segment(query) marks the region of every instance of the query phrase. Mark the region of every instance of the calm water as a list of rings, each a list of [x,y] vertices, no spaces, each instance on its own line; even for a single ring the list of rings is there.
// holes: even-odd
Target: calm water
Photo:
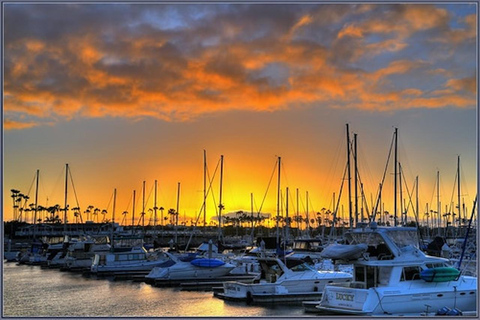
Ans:
[[[96,317],[100,316],[109,317],[193,317],[197,316],[206,317],[307,317],[312,315],[304,313],[301,306],[276,305],[270,307],[248,306],[244,303],[234,302],[227,302],[213,297],[213,292],[181,291],[177,288],[158,288],[142,282],[122,281],[114,281],[103,279],[95,279],[72,273],[55,270],[43,269],[37,266],[16,265],[15,263],[3,263],[3,316],[30,317],[40,316],[45,317]]]

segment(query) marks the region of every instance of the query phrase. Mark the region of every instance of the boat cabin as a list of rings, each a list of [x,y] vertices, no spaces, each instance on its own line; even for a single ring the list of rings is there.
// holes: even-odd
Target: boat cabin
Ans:
[[[311,252],[318,252],[322,251],[322,243],[320,239],[296,239],[298,240],[294,240],[292,248],[293,251],[298,252],[308,251]]]
[[[111,253],[101,254],[96,254],[94,260],[94,264],[101,265],[107,265],[115,263],[116,264],[122,264],[131,263],[136,261],[147,260],[147,251],[142,247],[134,247],[127,251],[123,251]]]
[[[395,228],[389,227],[391,228],[380,228],[371,230],[357,229],[346,234],[346,240],[349,245],[362,244],[366,244],[368,247],[366,252],[369,260],[390,260],[401,254],[403,248],[410,246],[418,249],[419,244],[416,228],[409,228],[401,227]]]
[[[262,259],[257,260],[259,261],[261,271],[260,278],[260,282],[274,283],[283,275],[286,273],[306,271],[307,270],[311,270],[316,271],[311,267],[301,260],[287,260],[288,267],[279,260],[275,258],[266,258]]]
[[[448,267],[447,263],[436,259],[432,260],[423,258],[419,259],[421,256],[425,257],[423,253],[418,249],[419,245],[416,228],[410,228],[401,227],[391,228],[391,227],[366,230],[354,230],[346,235],[348,240],[349,244],[356,244],[363,243],[368,245],[367,254],[364,260],[359,260],[354,263],[353,281],[350,287],[365,288],[380,287],[398,285],[405,281],[426,281],[421,277],[422,271],[435,268],[444,268]]]
[[[430,263],[414,265],[399,265],[397,266],[384,264],[382,265],[375,265],[359,264],[355,265],[353,275],[354,279],[350,286],[357,288],[368,289],[374,287],[385,287],[397,285],[407,281],[425,281],[425,279],[421,277],[422,271],[428,270],[432,270],[435,268],[446,268],[450,267],[445,263],[437,262],[435,263]]]

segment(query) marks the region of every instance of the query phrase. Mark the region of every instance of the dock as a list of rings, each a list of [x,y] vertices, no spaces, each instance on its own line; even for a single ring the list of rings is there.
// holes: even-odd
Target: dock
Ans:
[[[156,279],[153,285],[159,287],[181,287],[182,290],[189,290],[193,291],[197,290],[211,290],[215,287],[221,287],[225,281],[239,281],[245,283],[253,283],[257,275],[233,275],[216,278],[209,278],[187,279],[173,280],[175,279]]]

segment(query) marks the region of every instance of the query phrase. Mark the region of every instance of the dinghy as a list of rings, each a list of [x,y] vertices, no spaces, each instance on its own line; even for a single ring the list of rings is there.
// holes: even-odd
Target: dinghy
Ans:
[[[460,271],[452,267],[438,267],[434,268],[429,268],[421,271],[420,275],[421,279],[425,280],[427,282],[445,282],[452,281],[456,280],[459,276],[460,275]]]

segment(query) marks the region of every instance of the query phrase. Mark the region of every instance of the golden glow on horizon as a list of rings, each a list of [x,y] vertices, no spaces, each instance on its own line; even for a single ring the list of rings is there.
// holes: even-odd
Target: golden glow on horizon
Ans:
[[[49,6],[27,4],[5,6],[5,25],[4,126],[5,130],[4,219],[12,219],[10,189],[17,189],[33,198],[30,177],[38,167],[41,171],[40,205],[64,205],[62,179],[56,175],[64,163],[70,163],[81,211],[90,205],[107,210],[111,218],[113,189],[117,189],[116,221],[126,209],[131,216],[133,189],[136,193],[136,220],[142,210],[142,182],[146,181],[146,210],[153,208],[153,183],[158,180],[158,206],[176,209],[177,183],[181,182],[180,221],[198,216],[203,200],[202,149],[209,150],[209,171],[212,176],[221,152],[225,157],[223,204],[226,212],[251,209],[250,194],[254,194],[256,212],[262,203],[277,155],[282,156],[283,166],[281,188],[290,187],[290,207],[296,209],[296,188],[300,190],[300,212],[306,211],[305,191],[309,192],[311,212],[333,208],[333,193],[338,198],[342,182],[345,159],[343,128],[346,122],[358,129],[365,157],[360,165],[369,211],[378,191],[392,127],[408,130],[406,153],[412,157],[406,182],[411,191],[415,175],[420,175],[420,212],[437,203],[432,197],[436,170],[440,167],[443,175],[442,208],[450,201],[456,154],[464,156],[468,176],[461,183],[467,209],[476,190],[476,172],[473,116],[477,107],[476,59],[477,13],[471,4],[325,4],[273,5],[266,10],[263,5],[198,5],[198,12],[185,5],[116,5],[113,11],[106,4],[78,5],[56,4]],[[274,174],[261,212],[276,214],[276,178]],[[392,172],[389,168],[382,198],[387,211],[392,211]],[[207,207],[210,220],[214,216],[219,196],[218,171]],[[339,210],[345,214],[348,209],[345,185]],[[69,208],[77,206],[73,190],[69,190]]]

